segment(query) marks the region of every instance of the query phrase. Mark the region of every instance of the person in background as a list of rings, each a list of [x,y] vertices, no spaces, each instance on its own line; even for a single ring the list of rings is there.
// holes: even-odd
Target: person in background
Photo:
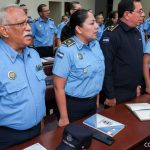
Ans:
[[[34,45],[40,56],[41,57],[45,57],[54,56],[54,52],[53,49],[55,46],[56,39],[57,29],[56,27],[53,19],[49,18],[50,11],[46,4],[40,4],[37,9],[38,13],[40,17],[33,23],[32,28],[33,35],[34,41]]]
[[[28,16],[28,10],[26,5],[25,4],[21,4],[20,6],[24,11],[26,15],[27,15],[30,22],[33,22],[33,18],[32,20],[31,16]]]
[[[58,37],[57,35],[57,39],[60,39],[60,44],[61,46],[61,42],[62,42],[69,38],[71,36],[69,34],[71,31],[68,33],[66,32],[66,28],[68,30],[69,25],[69,21],[68,20],[67,24],[65,24],[59,32],[58,36],[59,35]],[[80,2],[74,1],[72,2],[70,2],[69,5],[69,14],[70,16],[76,11],[80,9],[81,9],[81,5]]]
[[[28,18],[23,10],[17,5],[11,5],[0,9],[0,33],[1,37],[0,42],[0,75],[1,73],[0,81],[0,150],[2,150],[17,144],[21,143],[34,137],[40,135],[41,127],[40,123],[45,113],[45,91],[46,87],[45,82],[45,75],[43,71],[41,62],[38,53],[33,49],[28,47],[32,41],[32,35],[31,28],[28,22]]]
[[[145,51],[146,41],[145,36],[146,38],[144,30],[144,22],[145,16],[143,16],[143,20],[141,21],[140,25],[137,26],[137,28],[139,31],[141,35],[142,39],[143,49],[143,53]]]
[[[109,14],[108,19],[105,24],[105,28],[109,27],[110,26],[115,26],[117,24],[118,20],[118,12],[117,11],[113,11]]]
[[[93,10],[92,9],[88,9],[89,12],[93,13]]]
[[[150,66],[150,39],[149,39],[146,44],[144,54],[143,68],[145,83],[146,87],[146,91],[149,95],[150,93],[150,74],[149,70]]]
[[[62,28],[67,24],[69,20],[68,16],[65,15],[63,16],[67,18],[65,19],[64,20],[62,15],[62,18],[61,23],[58,25],[57,30],[57,37],[56,42],[57,40],[57,48],[61,46],[61,40],[60,40]]]
[[[146,39],[147,41],[150,37],[150,13],[149,11],[149,16],[145,22],[144,23],[144,28],[143,26],[144,30]]]
[[[104,26],[105,28],[104,21],[103,12],[101,12],[97,15],[96,16],[96,20],[99,26],[98,32],[97,35],[97,40],[100,40],[104,31]]]
[[[102,49],[105,59],[105,64],[106,68],[105,71],[105,75],[103,89],[106,98],[104,102],[105,105],[110,107],[114,106],[118,103],[121,103],[134,98],[137,96],[140,96],[140,92],[142,84],[143,74],[143,48],[142,41],[140,33],[136,27],[141,23],[145,14],[144,14],[140,0],[121,0],[119,4],[118,5],[118,14],[119,20],[117,25],[112,27],[107,28],[107,30],[103,33],[103,37],[101,38],[100,45]]]
[[[68,22],[68,18],[69,19],[67,15],[63,15],[61,21],[62,22]]]
[[[98,42],[96,39],[98,29],[98,25],[92,13],[85,9],[81,9],[72,14],[70,20],[70,25],[71,31],[70,38],[62,43],[61,47],[57,51],[55,58],[53,69],[54,79],[54,87],[56,99],[60,115],[58,126],[62,126],[66,125],[70,122],[74,121],[95,113],[97,109],[96,104],[97,95],[102,87],[104,75],[105,66],[104,65],[104,58]],[[70,32],[70,29],[67,31]]]

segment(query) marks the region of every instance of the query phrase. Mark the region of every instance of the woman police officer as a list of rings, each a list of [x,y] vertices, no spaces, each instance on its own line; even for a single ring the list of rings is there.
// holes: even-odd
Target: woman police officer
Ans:
[[[68,124],[73,121],[77,120],[89,115],[96,113],[96,98],[102,87],[104,76],[104,72],[105,68],[104,63],[104,58],[100,47],[96,37],[98,29],[98,25],[92,13],[85,9],[81,9],[72,14],[70,21],[70,25],[68,31],[71,31],[70,38],[63,42],[61,46],[57,51],[53,68],[54,80],[54,87],[56,98],[57,103],[60,115],[59,122],[59,126],[63,126]]]

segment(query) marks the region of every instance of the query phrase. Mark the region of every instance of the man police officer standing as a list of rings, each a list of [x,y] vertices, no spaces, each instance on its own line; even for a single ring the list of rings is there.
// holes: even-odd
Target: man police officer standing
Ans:
[[[118,5],[118,12],[119,20],[118,24],[114,26],[108,27],[104,33],[100,43],[105,59],[105,63],[106,67],[105,74],[103,89],[103,91],[106,96],[106,98],[104,104],[108,106],[114,106],[117,104],[115,103],[120,103],[133,98],[140,95],[140,89],[142,82],[143,72],[143,52],[142,39],[140,34],[137,28],[135,27],[138,26],[143,20],[144,14],[140,0],[121,0],[121,1]]]
[[[28,18],[23,10],[19,6],[15,5],[11,5],[0,9],[0,33],[1,37],[0,42],[0,75],[1,73],[0,82],[0,150],[5,149],[9,147],[25,141],[34,137],[40,134],[41,128],[40,123],[45,113],[45,87],[46,89],[45,80],[45,75],[43,71],[39,55],[34,49],[28,47],[26,46],[31,45],[32,41],[32,35],[31,28],[28,21]]]

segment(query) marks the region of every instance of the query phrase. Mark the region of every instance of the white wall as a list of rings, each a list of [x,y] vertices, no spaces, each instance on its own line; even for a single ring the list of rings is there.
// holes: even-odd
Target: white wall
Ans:
[[[148,16],[149,11],[150,13],[150,0],[141,0],[144,12],[145,12],[146,16],[147,19]]]
[[[28,9],[28,15],[32,17],[34,19],[38,18],[39,16],[37,12],[37,9],[38,5],[43,3],[49,6],[49,2],[59,2],[62,3],[58,5],[54,5],[57,7],[49,11],[53,11],[54,19],[55,18],[57,18],[56,23],[58,23],[59,22],[62,15],[64,15],[64,2],[70,2],[75,0],[20,0],[20,4],[18,5],[22,4],[26,4]],[[95,0],[76,0],[80,2],[83,8],[88,9],[92,9],[95,13]],[[16,0],[0,0],[0,8],[16,2]],[[59,13],[60,17],[55,17],[58,16]],[[56,15],[55,12],[54,11],[56,11]],[[53,16],[51,16],[52,17],[53,19]]]
[[[107,0],[96,0],[95,9],[95,13],[97,14],[101,11],[103,11],[104,15],[104,18],[107,14]]]

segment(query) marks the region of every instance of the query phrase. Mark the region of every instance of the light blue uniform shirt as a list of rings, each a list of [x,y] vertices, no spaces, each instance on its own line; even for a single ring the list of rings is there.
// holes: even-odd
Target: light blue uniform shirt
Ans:
[[[144,23],[144,31],[145,29],[148,33],[149,36],[150,34],[150,16]]]
[[[146,42],[145,51],[144,53],[150,54],[150,39]]]
[[[104,24],[100,24],[102,25],[99,25],[97,36],[97,37],[98,42],[101,38],[104,31],[104,26],[105,28]]]
[[[14,129],[21,130],[25,130],[31,128],[39,123],[43,117],[45,113],[45,91],[46,87],[45,82],[45,77],[46,77],[42,69],[41,64],[40,58],[36,51],[31,48],[26,47],[23,51],[23,55],[18,54],[17,52],[10,47],[1,39],[0,40],[0,126],[6,126]]]
[[[65,86],[65,90],[66,94],[72,96],[76,97],[83,98],[94,96],[99,93],[102,88],[103,81],[104,77],[105,66],[104,65],[104,57],[98,42],[97,40],[91,41],[88,46],[84,44],[75,36],[71,37],[75,42],[76,43],[69,47],[67,47],[67,45],[62,44],[60,48],[57,51],[55,58],[53,69],[53,74],[54,74],[60,77],[67,79]]]
[[[60,40],[61,36],[61,34],[63,27],[67,24],[68,20],[67,22],[62,22],[58,25],[57,30],[57,38],[59,38]]]
[[[34,22],[32,26],[32,30],[34,41],[34,46],[37,47],[52,46],[53,44],[54,35],[57,34],[57,29],[53,20],[51,19],[49,19],[46,21],[41,18],[40,18]]]
[[[145,50],[145,35],[144,28],[144,24],[141,24],[137,27],[141,34],[143,47],[143,53]]]

